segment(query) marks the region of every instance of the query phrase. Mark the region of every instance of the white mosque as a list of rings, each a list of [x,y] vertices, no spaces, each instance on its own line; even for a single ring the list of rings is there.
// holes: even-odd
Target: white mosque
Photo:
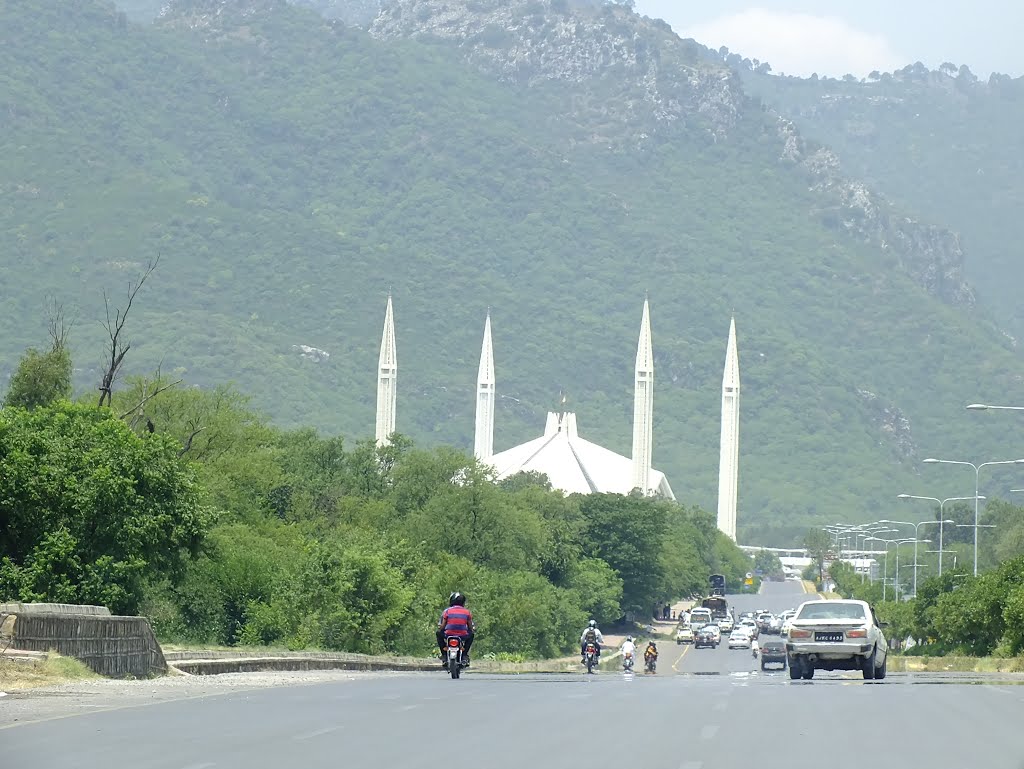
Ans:
[[[486,317],[476,392],[476,418],[474,452],[479,460],[495,468],[498,480],[529,470],[545,474],[555,488],[566,494],[612,493],[627,494],[635,491],[674,500],[675,496],[665,474],[652,467],[654,362],[649,303],[645,298],[635,365],[632,454],[629,458],[582,438],[579,433],[576,414],[571,412],[548,412],[543,434],[538,438],[497,453],[493,451],[496,396],[496,384],[490,314]],[[722,419],[718,512],[718,528],[735,540],[738,479],[739,375],[734,320],[730,329],[723,382]],[[378,369],[376,440],[385,444],[396,428],[397,356],[392,299],[389,294]]]

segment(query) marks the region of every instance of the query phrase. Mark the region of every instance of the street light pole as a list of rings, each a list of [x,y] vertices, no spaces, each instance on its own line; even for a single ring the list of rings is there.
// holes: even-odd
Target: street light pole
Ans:
[[[1024,407],[1020,406],[991,405],[987,404],[979,404],[977,403],[968,405],[964,408],[968,410],[973,410],[977,411],[984,410],[1001,410],[1024,411]]]
[[[954,501],[964,501],[972,499],[972,497],[952,497],[940,500],[934,497],[904,494],[899,494],[896,498],[903,499],[913,499],[933,501],[939,505],[940,509],[940,533],[938,574],[941,576],[943,571],[943,536],[945,523],[955,523],[955,521],[944,519],[944,506],[947,502]],[[984,495],[979,499],[987,499]]]
[[[974,497],[975,501],[974,558],[974,576],[977,576],[978,558],[978,547],[979,489],[980,469],[986,466],[995,465],[1024,464],[1024,459],[985,462],[980,464],[964,461],[944,460],[933,458],[926,458],[922,463],[931,464],[949,464],[970,466],[975,469],[976,478],[975,493]],[[971,405],[978,406],[983,404],[973,404]]]

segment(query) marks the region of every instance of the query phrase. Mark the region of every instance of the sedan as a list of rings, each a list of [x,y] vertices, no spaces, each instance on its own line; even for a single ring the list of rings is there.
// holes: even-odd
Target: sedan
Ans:
[[[884,679],[886,675],[887,643],[871,607],[866,602],[857,600],[816,600],[803,603],[791,621],[786,645],[791,679],[812,679],[815,670],[860,670],[864,679]]]
[[[734,628],[734,622],[732,618],[728,616],[718,621],[718,624],[723,634],[731,633]]]
[[[711,633],[714,637],[716,646],[721,642],[722,636],[722,632],[720,627],[716,624],[710,624],[704,628]]]
[[[728,649],[734,649],[741,648],[750,649],[752,640],[751,635],[743,629],[736,629],[730,635],[728,641]]]
[[[695,637],[694,646],[696,649],[707,647],[716,648],[718,644],[715,639],[715,635],[706,626],[698,631]]]
[[[762,670],[766,670],[768,665],[773,664],[781,665],[781,669],[785,669],[787,665],[787,655],[785,643],[780,640],[771,639],[766,641],[760,648],[760,662]]]
[[[679,627],[676,634],[676,644],[691,643],[694,641],[694,633],[688,625],[684,625]]]

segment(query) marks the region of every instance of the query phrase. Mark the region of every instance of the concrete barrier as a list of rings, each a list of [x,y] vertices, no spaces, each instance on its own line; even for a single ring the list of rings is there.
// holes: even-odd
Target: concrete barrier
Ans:
[[[58,614],[100,616],[112,616],[110,611],[106,606],[83,605],[52,603],[33,603],[9,602],[0,604],[0,615],[5,614],[21,615],[26,614]]]
[[[141,678],[167,673],[167,664],[147,618],[103,615],[99,612],[76,614],[69,611],[45,612],[33,607],[20,613],[0,614],[0,625],[12,649],[43,652],[54,651],[65,656],[77,658],[98,674],[111,677],[130,677]]]

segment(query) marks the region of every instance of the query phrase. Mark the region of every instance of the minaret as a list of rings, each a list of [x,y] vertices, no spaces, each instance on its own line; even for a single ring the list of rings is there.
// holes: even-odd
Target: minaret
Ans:
[[[645,297],[640,335],[636,358],[632,456],[633,466],[633,487],[641,490],[645,494],[650,493],[649,476],[652,462],[653,442],[653,400],[654,368],[649,306],[649,301]]]
[[[488,311],[486,319],[479,367],[477,391],[475,439],[475,454],[478,459],[485,460],[493,455],[493,442],[495,411],[496,385],[493,356],[490,315]]]
[[[389,292],[381,346],[379,358],[376,424],[376,440],[378,445],[386,445],[391,435],[396,431],[397,378],[397,357],[392,300]]]
[[[717,524],[719,529],[735,541],[737,512],[738,488],[739,416],[740,384],[735,322],[734,317],[731,321],[723,379],[718,506]]]

